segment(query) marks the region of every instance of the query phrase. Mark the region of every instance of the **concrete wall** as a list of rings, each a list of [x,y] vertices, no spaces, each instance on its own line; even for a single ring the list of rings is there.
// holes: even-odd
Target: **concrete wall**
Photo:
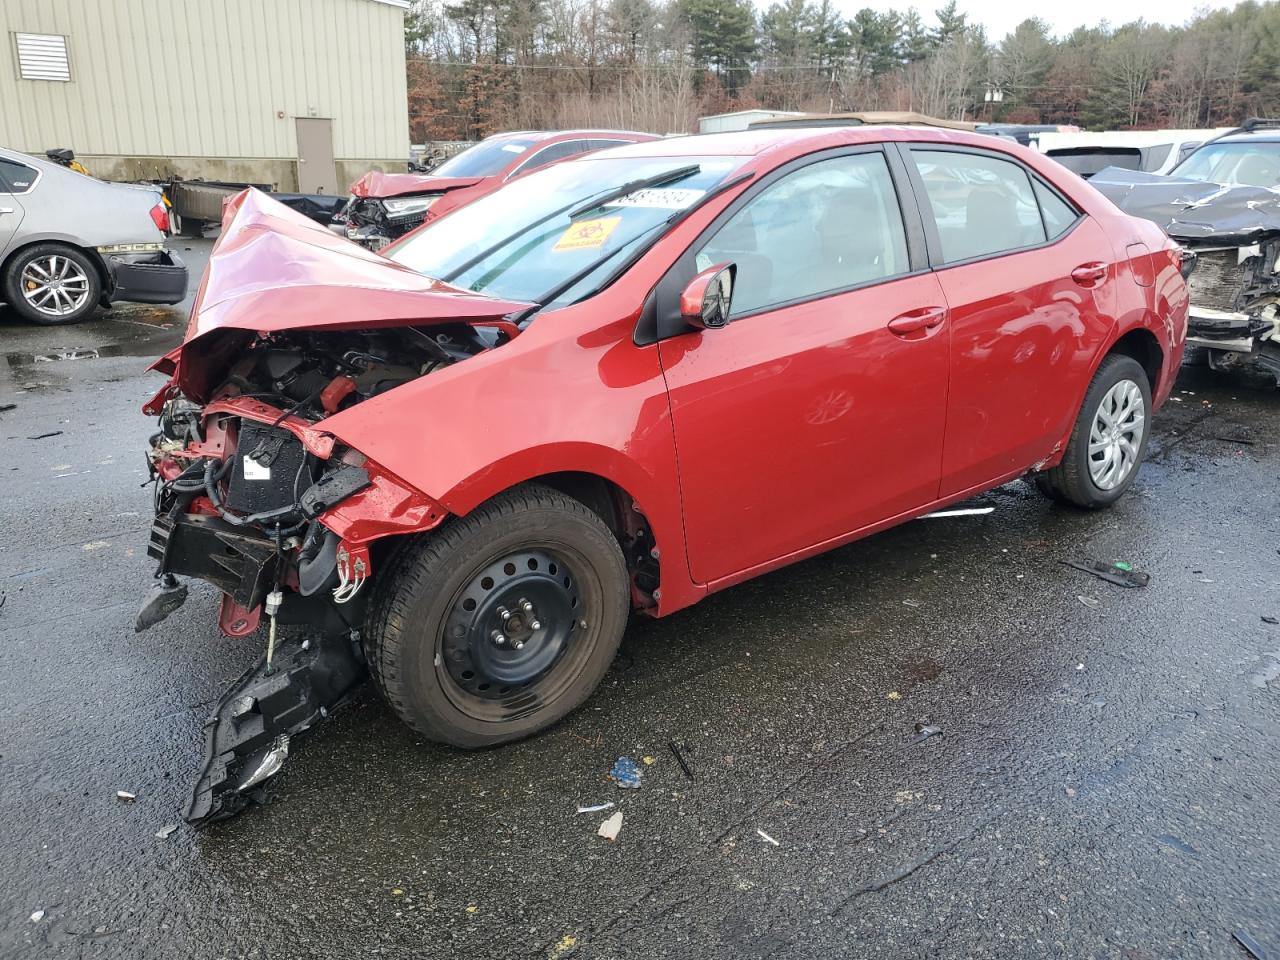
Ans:
[[[276,183],[283,190],[296,186],[296,117],[331,117],[340,185],[374,167],[403,170],[409,149],[402,5],[381,0],[0,0],[0,144],[38,154],[52,147],[72,147],[95,175],[123,179],[171,174]],[[13,32],[61,34],[67,36],[72,82],[19,80]]]

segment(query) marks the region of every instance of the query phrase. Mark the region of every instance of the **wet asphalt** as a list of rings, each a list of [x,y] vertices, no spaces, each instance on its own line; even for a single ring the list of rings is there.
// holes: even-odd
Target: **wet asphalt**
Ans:
[[[392,957],[539,958],[1112,957],[1134,960],[1246,957],[1235,930],[1280,958],[1280,627],[1262,619],[1280,616],[1280,394],[1265,380],[1185,366],[1173,401],[1157,417],[1150,458],[1132,492],[1112,511],[1086,514],[1053,506],[1022,481],[980,498],[989,516],[921,520],[722,593],[661,622],[634,621],[605,684],[580,712],[536,739],[472,754],[419,742],[371,692],[299,743],[266,806],[200,833],[176,824],[201,752],[201,724],[223,687],[259,656],[261,643],[219,636],[214,591],[201,586],[165,625],[137,636],[131,627],[150,573],[142,448],[152,425],[138,409],[162,381],[144,366],[180,339],[185,309],[122,307],[73,329],[28,328],[0,307],[0,412],[3,537],[0,621],[0,957]],[[1153,577],[1147,589],[1126,591],[1060,564],[1081,557],[1128,561]],[[619,755],[643,761],[643,788],[623,792],[605,777]],[[607,800],[625,815],[616,844],[595,836],[605,813],[574,812]],[[667,745],[676,741],[694,776],[685,777]],[[940,726],[942,734],[917,741],[917,723]],[[199,268],[207,243],[184,253]]]

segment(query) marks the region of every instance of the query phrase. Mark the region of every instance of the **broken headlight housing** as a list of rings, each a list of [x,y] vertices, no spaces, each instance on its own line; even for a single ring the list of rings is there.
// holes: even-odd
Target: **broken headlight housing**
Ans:
[[[399,198],[389,198],[382,201],[384,209],[388,218],[395,221],[411,220],[412,219],[423,220],[430,207],[439,199],[440,194],[427,196]]]

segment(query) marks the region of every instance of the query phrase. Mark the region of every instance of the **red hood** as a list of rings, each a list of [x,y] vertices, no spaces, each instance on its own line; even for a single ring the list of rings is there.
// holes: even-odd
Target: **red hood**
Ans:
[[[259,332],[323,328],[346,329],[456,321],[493,321],[532,305],[526,302],[499,300],[434,280],[352,243],[259,191],[249,188],[226,201],[223,230],[212,252],[193,307],[187,343],[216,329],[228,328]]]
[[[371,197],[380,198],[429,193],[446,192],[475,185],[485,178],[476,177],[466,178],[455,178],[403,173],[385,173],[370,171],[350,185],[350,193],[357,197]]]

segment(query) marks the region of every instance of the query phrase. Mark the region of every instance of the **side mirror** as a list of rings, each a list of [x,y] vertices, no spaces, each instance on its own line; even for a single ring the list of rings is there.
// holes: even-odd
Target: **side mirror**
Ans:
[[[681,317],[692,326],[702,329],[711,329],[723,327],[729,322],[733,287],[736,274],[736,265],[730,262],[716,265],[701,272],[687,285],[680,298]]]

